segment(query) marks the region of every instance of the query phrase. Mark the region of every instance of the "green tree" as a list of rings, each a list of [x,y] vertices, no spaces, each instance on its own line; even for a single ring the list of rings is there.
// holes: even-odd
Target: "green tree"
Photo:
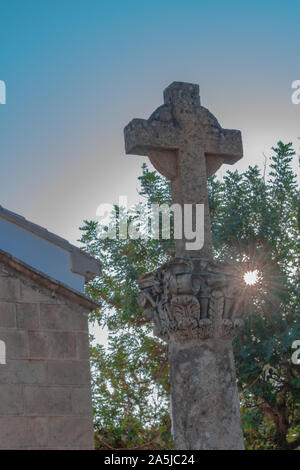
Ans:
[[[300,445],[300,365],[291,363],[292,343],[300,337],[299,286],[299,195],[291,163],[294,154],[291,144],[278,143],[270,160],[270,169],[267,182],[256,165],[243,173],[228,171],[222,182],[215,177],[209,179],[209,196],[215,257],[220,260],[227,260],[239,267],[242,263],[244,272],[257,270],[258,280],[256,285],[243,287],[252,300],[246,319],[245,327],[234,341],[234,349],[241,402],[244,432],[248,449],[297,449]],[[123,208],[115,207],[108,226],[100,226],[96,221],[86,221],[82,228],[84,249],[101,260],[103,267],[103,276],[89,283],[86,292],[101,303],[101,308],[91,316],[91,321],[107,328],[109,332],[109,348],[98,345],[91,349],[96,444],[98,448],[167,449],[172,446],[169,413],[169,399],[170,387],[168,375],[167,346],[152,335],[152,326],[143,318],[141,309],[137,305],[137,279],[146,272],[153,270],[174,255],[174,240],[128,239],[103,239],[103,234],[116,226],[118,236],[120,224],[124,217]],[[145,198],[149,212],[151,203],[170,203],[170,183],[144,165],[140,183],[140,195]],[[148,211],[137,206],[130,213],[129,221],[138,225],[142,214]]]

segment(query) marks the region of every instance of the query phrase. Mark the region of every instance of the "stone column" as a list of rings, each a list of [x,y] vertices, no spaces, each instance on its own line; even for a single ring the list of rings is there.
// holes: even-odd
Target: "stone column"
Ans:
[[[244,306],[238,279],[233,279],[228,266],[198,259],[176,258],[157,270],[144,276],[139,282],[141,290],[139,301],[144,308],[146,317],[154,322],[154,334],[168,342],[171,386],[172,427],[176,450],[199,450],[244,449],[239,403],[232,347],[232,338],[243,325],[242,315]]]
[[[231,341],[236,331],[241,327],[244,301],[241,295],[241,280],[235,280],[227,266],[214,263],[207,188],[207,178],[214,174],[224,163],[231,165],[243,157],[241,131],[222,128],[216,118],[200,104],[199,88],[197,84],[174,82],[164,92],[164,104],[155,110],[148,119],[133,119],[124,129],[126,154],[148,155],[155,168],[171,181],[172,202],[182,206],[204,204],[204,242],[201,248],[189,249],[184,229],[181,238],[176,240],[176,258],[155,271],[144,276],[139,283],[141,289],[140,303],[145,309],[145,316],[154,321],[154,333],[169,343],[169,355],[171,372],[172,418],[176,449],[243,449],[243,441]]]
[[[169,355],[171,386],[171,400],[173,433],[176,449],[199,449],[203,450],[220,449],[228,450],[233,449],[243,450],[244,448],[239,405],[239,401],[236,384],[233,353],[230,339],[221,339],[209,338],[201,341],[194,339],[182,342],[174,341],[169,342]]]

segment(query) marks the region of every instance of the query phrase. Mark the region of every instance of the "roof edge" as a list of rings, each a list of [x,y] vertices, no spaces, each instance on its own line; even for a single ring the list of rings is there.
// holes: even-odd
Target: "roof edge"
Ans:
[[[52,278],[32,267],[8,253],[0,249],[0,263],[1,263],[43,287],[53,292],[66,298],[70,301],[78,304],[89,311],[99,308],[100,304],[81,293],[58,281]]]
[[[0,216],[12,223],[17,225],[30,232],[70,252],[71,262],[71,272],[84,276],[87,282],[97,276],[101,276],[101,263],[90,255],[63,238],[49,231],[40,225],[30,222],[26,218],[4,208],[0,204]]]

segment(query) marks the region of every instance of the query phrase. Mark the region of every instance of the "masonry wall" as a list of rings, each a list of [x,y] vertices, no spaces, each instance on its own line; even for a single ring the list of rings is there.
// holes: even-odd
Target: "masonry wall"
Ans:
[[[0,449],[94,449],[90,378],[89,348],[87,310],[61,296],[53,295],[50,290],[37,286],[31,281],[0,264],[0,340],[4,341],[6,346],[6,364],[0,364]]]

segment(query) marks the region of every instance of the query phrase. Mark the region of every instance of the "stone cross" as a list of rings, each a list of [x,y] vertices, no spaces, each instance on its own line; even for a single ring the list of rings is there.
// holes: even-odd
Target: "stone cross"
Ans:
[[[164,104],[153,113],[148,120],[140,119],[134,119],[124,128],[126,154],[147,155],[156,169],[171,181],[173,203],[186,204],[204,204],[204,245],[200,252],[189,250],[188,255],[208,259],[212,259],[212,247],[207,188],[207,178],[214,174],[223,163],[232,164],[242,157],[242,143],[240,131],[223,129],[213,115],[205,108],[200,105],[199,86],[194,84],[178,82],[173,82],[164,92]],[[176,256],[182,256],[185,252],[185,237],[180,240],[176,240]]]
[[[143,276],[138,282],[140,287],[139,304],[144,310],[144,315],[154,323],[154,333],[168,343],[171,387],[172,428],[176,449],[204,450],[209,449],[244,449],[232,346],[232,338],[243,325],[242,317],[247,303],[247,298],[237,266],[213,261],[211,234],[206,180],[224,163],[232,164],[242,157],[241,135],[239,131],[222,129],[218,122],[211,113],[200,105],[198,85],[174,82],[164,92],[164,104],[153,113],[148,120],[134,119],[125,129],[126,153],[148,155],[155,168],[171,180],[173,203],[186,204],[205,204],[205,235],[203,249],[194,252],[185,249],[184,240],[176,240],[176,257],[156,270]]]

